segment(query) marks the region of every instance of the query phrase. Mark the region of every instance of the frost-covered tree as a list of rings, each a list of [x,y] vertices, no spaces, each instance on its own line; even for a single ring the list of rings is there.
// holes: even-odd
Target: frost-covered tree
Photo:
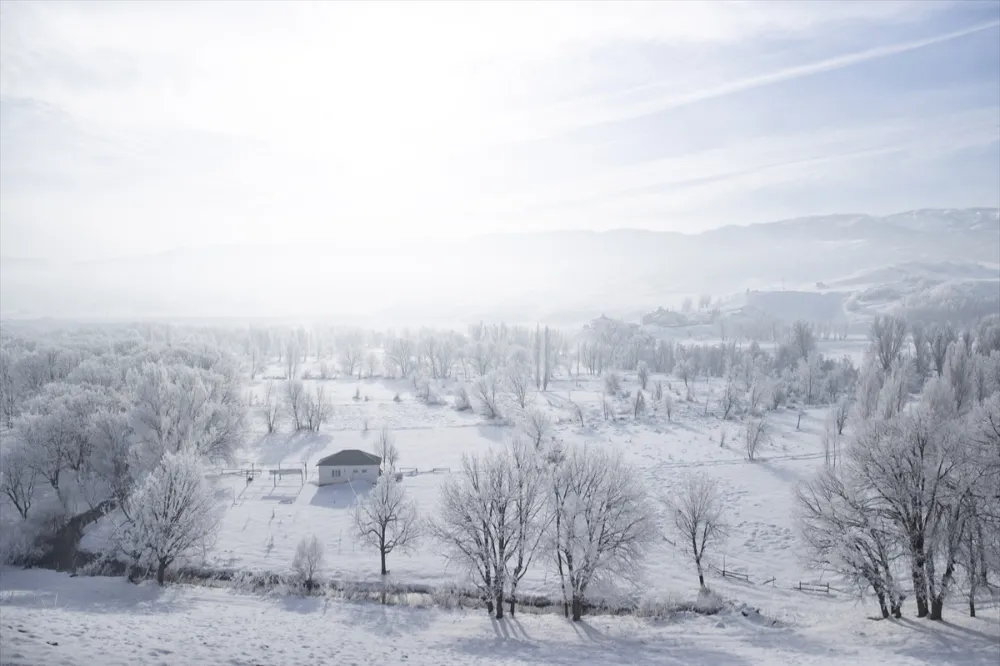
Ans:
[[[539,409],[533,408],[525,411],[520,422],[521,429],[529,439],[536,450],[540,448],[545,437],[552,429],[552,422],[546,413]]]
[[[949,381],[955,396],[957,410],[965,412],[974,402],[975,389],[974,372],[974,360],[965,342],[961,340],[957,340],[949,345],[946,355],[943,375]]]
[[[915,370],[920,386],[930,373],[931,367],[931,353],[927,330],[924,325],[918,322],[914,322],[910,327],[910,337],[913,350],[913,355]]]
[[[119,551],[130,556],[135,565],[155,569],[157,582],[162,585],[168,568],[179,559],[193,554],[195,549],[215,534],[219,526],[219,504],[214,492],[206,481],[200,458],[191,450],[183,448],[179,453],[167,452],[153,470],[147,474],[122,506],[122,516],[116,525],[115,538]]]
[[[381,459],[380,472],[383,475],[387,475],[394,476],[400,456],[399,450],[395,443],[395,439],[387,425],[383,425],[380,429],[375,441],[374,448],[374,453]]]
[[[482,409],[485,416],[491,420],[500,416],[498,396],[500,389],[500,382],[496,375],[491,372],[486,375],[479,377],[474,384],[474,394],[481,404]]]
[[[854,582],[862,590],[871,587],[879,603],[883,617],[901,617],[903,593],[896,579],[896,563],[902,554],[893,527],[869,492],[858,484],[845,483],[843,476],[836,471],[828,468],[819,473],[815,479],[800,486],[797,491],[800,521],[804,539],[815,562],[823,566],[832,568]]]
[[[386,563],[387,556],[396,550],[406,550],[416,544],[421,530],[417,506],[407,496],[401,482],[396,480],[393,473],[381,475],[368,494],[360,500],[355,513],[355,528],[358,536],[365,545],[376,549],[380,552],[381,575],[388,575]]]
[[[905,345],[907,332],[905,319],[892,315],[876,315],[870,327],[869,338],[872,354],[877,360],[883,372],[888,372],[896,364]]]
[[[604,385],[604,391],[606,395],[615,396],[621,391],[621,376],[616,372],[610,371],[605,374],[603,379]]]
[[[700,588],[706,589],[703,564],[705,555],[709,548],[719,545],[727,535],[728,528],[724,520],[724,505],[720,487],[715,480],[701,473],[696,473],[687,477],[676,491],[672,491],[670,497],[664,500],[671,516],[677,535],[689,549],[697,570]]]
[[[272,434],[276,432],[280,424],[281,418],[284,412],[273,381],[268,381],[265,388],[264,398],[259,409],[267,429],[267,434]]]
[[[530,569],[546,533],[551,518],[547,498],[547,477],[541,461],[535,450],[527,446],[519,439],[515,438],[511,443],[507,466],[511,477],[510,487],[515,526],[515,539],[514,554],[509,563],[510,569],[506,577],[509,581],[510,615],[514,616],[517,597],[517,589],[520,582]]]
[[[648,364],[644,361],[640,361],[637,367],[637,378],[641,389],[646,391],[650,373]]]
[[[728,373],[719,399],[719,404],[722,420],[727,420],[735,412],[739,409],[740,401],[740,392],[737,386],[735,372]]]
[[[299,380],[292,380],[287,382],[285,386],[284,403],[285,411],[292,423],[295,431],[299,431],[307,429],[308,425],[307,416],[307,407],[308,397],[303,382]]]
[[[397,337],[390,339],[385,349],[385,369],[387,373],[395,374],[401,378],[406,378],[413,374],[416,367],[416,350],[413,341],[405,337]]]
[[[357,343],[348,343],[341,351],[339,361],[342,372],[348,376],[352,376],[357,373],[360,380],[362,362],[364,354],[363,349]]]
[[[586,447],[573,447],[553,471],[552,492],[554,526],[553,543],[557,572],[561,582],[565,611],[575,622],[582,618],[587,592],[596,581],[631,580],[638,571],[647,546],[655,535],[654,513],[645,489],[636,472],[616,452]]]
[[[324,548],[322,543],[315,535],[311,534],[302,538],[297,545],[292,564],[292,570],[297,578],[305,587],[307,591],[311,591],[317,585],[317,578],[323,568],[324,558]]]
[[[32,465],[29,453],[18,443],[14,443],[5,446],[0,455],[0,490],[9,500],[23,520],[26,520],[34,498],[34,488],[38,473]]]
[[[747,459],[752,462],[756,459],[757,452],[760,447],[768,442],[770,438],[770,428],[766,418],[751,417],[745,420],[741,433],[743,442],[747,455]]]
[[[502,453],[491,452],[480,456],[463,456],[462,473],[446,480],[441,491],[441,503],[437,518],[430,523],[431,534],[445,547],[449,561],[456,563],[468,572],[486,604],[488,613],[500,619],[504,615],[503,598],[507,588],[510,563],[517,553],[518,527],[512,501],[511,475],[507,473],[509,467]]]
[[[517,403],[522,409],[526,406],[531,383],[531,379],[527,368],[519,363],[512,363],[507,369],[505,376],[507,386]]]
[[[332,404],[325,391],[325,387],[321,385],[317,389],[315,394],[305,393],[304,404],[304,409],[305,415],[304,424],[306,429],[313,432],[318,432],[323,424],[327,422],[332,414]]]
[[[957,339],[957,335],[954,329],[949,325],[940,325],[933,328],[929,336],[930,350],[931,357],[934,363],[934,367],[938,376],[942,376],[944,372],[947,353],[951,343]]]
[[[791,343],[796,355],[795,358],[800,359],[806,359],[816,348],[816,339],[814,326],[811,323],[804,320],[798,320],[792,325],[791,338]]]

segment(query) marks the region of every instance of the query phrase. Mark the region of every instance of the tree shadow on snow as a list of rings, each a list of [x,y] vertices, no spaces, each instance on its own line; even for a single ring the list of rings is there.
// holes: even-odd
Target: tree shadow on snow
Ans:
[[[516,635],[513,631],[515,625],[507,627],[508,620],[493,620],[496,637],[464,640],[460,642],[459,649],[481,661],[492,657],[557,666],[577,666],[584,664],[653,663],[665,666],[686,666],[695,662],[724,666],[749,666],[750,662],[738,655],[716,651],[710,647],[685,644],[673,639],[646,641],[608,638],[592,627],[573,626],[582,637],[579,641],[559,639],[533,641]]]
[[[298,432],[295,433],[274,433],[263,437],[259,443],[259,452],[258,459],[261,464],[268,465],[275,465],[289,458],[297,460],[310,460],[328,447],[333,438],[330,433]]]

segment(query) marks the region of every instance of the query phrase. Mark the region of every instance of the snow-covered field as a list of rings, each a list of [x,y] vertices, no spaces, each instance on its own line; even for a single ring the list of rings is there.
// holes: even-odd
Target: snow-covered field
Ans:
[[[770,415],[771,441],[751,464],[739,438],[739,422],[718,419],[720,385],[700,379],[693,385],[694,400],[683,401],[684,386],[676,377],[653,376],[676,401],[675,412],[669,420],[662,402],[635,419],[627,399],[614,402],[615,419],[604,418],[600,378],[558,378],[546,392],[532,392],[528,401],[551,416],[555,441],[618,449],[656,495],[666,498],[687,473],[700,470],[721,482],[731,533],[725,545],[709,553],[709,584],[733,609],[711,617],[674,613],[668,621],[595,615],[577,626],[552,613],[526,614],[497,623],[483,611],[381,606],[320,597],[258,596],[233,590],[176,585],[163,589],[104,578],[72,578],[48,572],[6,570],[1,579],[2,664],[176,663],[277,664],[318,663],[330,657],[349,663],[553,663],[754,664],[914,663],[997,664],[1000,657],[1000,621],[996,601],[980,602],[980,619],[966,618],[957,593],[942,625],[921,620],[872,622],[876,609],[859,600],[845,582],[810,569],[800,544],[793,507],[795,487],[823,464],[820,438],[826,411],[782,409]],[[266,435],[260,422],[236,466],[256,470],[305,465],[310,474],[305,483],[289,477],[274,483],[265,472],[248,485],[244,474],[216,476],[220,494],[227,497],[221,532],[197,564],[240,571],[288,572],[299,540],[313,534],[326,546],[325,576],[348,581],[379,580],[378,552],[363,548],[353,536],[352,515],[368,484],[316,487],[316,460],[344,448],[372,449],[379,427],[389,425],[400,451],[405,487],[426,516],[435,513],[442,481],[460,470],[462,456],[501,446],[516,434],[517,405],[505,394],[500,422],[452,408],[454,380],[438,384],[442,405],[423,405],[409,381],[339,379],[305,381],[313,390],[321,384],[334,405],[333,417],[318,433],[294,433],[286,422],[277,434]],[[660,516],[662,533],[648,554],[643,578],[635,586],[593,591],[601,596],[627,595],[663,605],[695,600],[699,584],[687,552]],[[463,572],[447,563],[436,544],[426,539],[411,552],[390,554],[388,564],[394,582],[437,585],[466,584]],[[520,590],[558,596],[554,570],[546,559],[540,559]],[[100,548],[110,521],[95,524],[83,541],[84,548]],[[813,593],[797,590],[801,581],[830,583],[830,592]],[[259,403],[268,380],[257,379],[250,388]],[[838,343],[823,353],[857,352],[846,343]],[[624,389],[637,390],[635,374],[624,376]],[[722,569],[747,575],[748,580],[721,576]],[[585,425],[579,424],[573,405],[580,405]]]
[[[0,603],[0,663],[15,666],[182,664],[241,666],[260,665],[279,666],[327,663],[358,664],[402,664],[437,666],[456,664],[587,664],[728,665],[773,664],[996,665],[999,647],[996,615],[973,620],[957,616],[946,624],[922,621],[874,622],[865,620],[859,609],[810,625],[770,627],[758,617],[732,613],[710,617],[682,615],[663,621],[597,616],[575,624],[553,615],[523,615],[497,622],[483,613],[330,601],[324,598],[260,597],[219,589],[182,586],[159,588],[150,582],[135,587],[120,579],[75,577],[46,571],[3,570]]]
[[[287,476],[275,484],[266,472],[248,485],[244,474],[220,477],[217,482],[229,498],[220,536],[206,554],[206,565],[228,569],[288,573],[299,539],[314,533],[326,547],[326,575],[349,580],[379,580],[378,553],[361,546],[353,536],[353,508],[370,487],[366,482],[337,486],[316,487],[316,460],[342,449],[371,450],[381,423],[393,430],[402,469],[417,468],[416,476],[404,476],[404,485],[425,515],[434,515],[443,478],[460,471],[462,456],[501,446],[518,432],[516,427],[488,421],[473,411],[456,413],[444,386],[441,405],[429,406],[419,402],[408,381],[307,380],[306,384],[323,384],[334,405],[333,418],[319,433],[289,433],[290,425],[270,437],[261,430],[241,456],[241,466],[267,469],[308,464],[309,481]],[[676,413],[669,420],[661,404],[636,420],[626,399],[616,404],[617,420],[604,420],[600,378],[562,379],[551,383],[549,392],[531,394],[530,404],[549,413],[554,425],[551,436],[562,442],[617,449],[632,464],[656,496],[669,497],[670,489],[692,471],[703,470],[722,482],[732,534],[724,548],[709,555],[711,565],[748,574],[754,583],[775,579],[770,594],[800,595],[790,588],[818,578],[799,557],[792,505],[795,483],[808,477],[823,460],[819,442],[825,410],[807,412],[796,432],[797,414],[783,409],[771,418],[773,440],[754,463],[747,462],[736,422],[723,422],[716,416],[719,387],[700,378],[695,385],[693,402],[682,401],[683,384],[674,378],[652,376],[651,382],[662,381],[665,391],[675,391]],[[686,549],[673,545],[674,536],[663,523],[664,534],[650,552],[642,593],[653,599],[685,597],[696,594],[697,580]],[[448,565],[434,543],[426,540],[410,553],[393,553],[388,560],[393,579],[405,583],[463,583],[462,572]],[[540,561],[524,581],[524,592],[558,594],[557,580],[549,562]],[[720,577],[713,587],[730,588],[742,599],[757,596],[744,584]],[[82,546],[98,549],[108,521],[88,533]],[[505,395],[504,414],[515,420],[519,408]],[[574,420],[573,403],[580,405],[585,416],[585,426]],[[637,390],[637,379],[626,375],[624,389]],[[257,381],[253,390],[262,394],[265,381]],[[352,399],[360,385],[362,400]]]

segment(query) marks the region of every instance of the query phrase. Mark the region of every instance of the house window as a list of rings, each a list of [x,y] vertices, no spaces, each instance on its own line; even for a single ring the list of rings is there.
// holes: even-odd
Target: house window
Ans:
[[[337,469],[333,469],[332,471],[331,469],[331,476],[334,477],[340,477],[341,475],[341,470]]]

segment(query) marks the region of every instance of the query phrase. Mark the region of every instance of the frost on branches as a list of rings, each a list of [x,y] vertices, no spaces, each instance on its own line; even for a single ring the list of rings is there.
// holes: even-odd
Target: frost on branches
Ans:
[[[144,477],[122,507],[121,516],[115,527],[115,543],[117,550],[129,560],[133,568],[129,578],[133,579],[143,569],[155,569],[157,582],[162,585],[168,568],[177,561],[192,555],[216,534],[220,519],[220,505],[213,490],[206,481],[203,467],[198,456],[190,450],[184,449],[177,453],[167,452],[156,467]]]

